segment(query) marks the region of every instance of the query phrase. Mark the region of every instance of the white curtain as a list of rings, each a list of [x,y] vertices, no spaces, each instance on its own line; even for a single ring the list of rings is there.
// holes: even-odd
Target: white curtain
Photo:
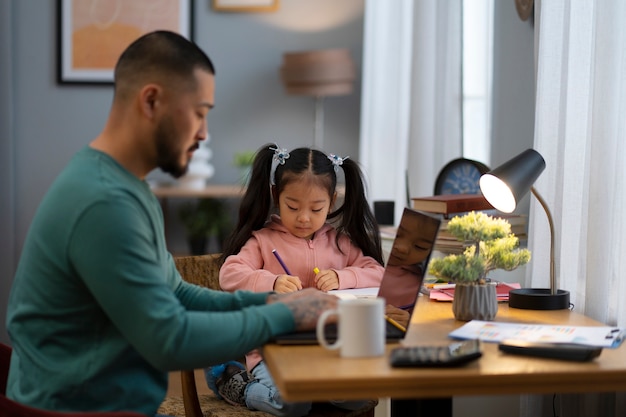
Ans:
[[[450,160],[462,156],[461,132],[461,0],[440,1],[436,0],[365,0],[365,15],[360,151],[359,160],[367,174],[370,201],[383,200],[395,201],[395,218],[398,223],[402,209],[407,203],[407,185],[404,180],[407,169],[411,196],[432,195],[437,172]]]
[[[549,204],[555,221],[557,278],[559,288],[570,291],[574,310],[609,325],[626,326],[626,245],[623,240],[626,235],[626,62],[626,3],[622,0],[543,0],[535,3],[538,29],[535,147],[546,159],[547,167],[534,186]],[[601,395],[556,395],[556,405],[562,409],[559,415],[576,416],[625,416],[626,409],[623,395],[605,394]],[[533,254],[533,261],[527,277],[532,287],[547,287],[549,242],[548,224],[540,206],[532,202],[529,247]],[[529,396],[522,401],[522,416],[552,415],[552,396],[541,397]]]

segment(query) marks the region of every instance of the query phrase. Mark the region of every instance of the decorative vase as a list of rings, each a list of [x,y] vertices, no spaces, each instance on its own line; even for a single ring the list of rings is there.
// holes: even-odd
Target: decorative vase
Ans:
[[[492,285],[458,284],[455,287],[454,297],[452,306],[454,315],[457,320],[465,321],[476,320],[484,320],[489,321],[494,319],[498,310],[496,291],[496,287]]]

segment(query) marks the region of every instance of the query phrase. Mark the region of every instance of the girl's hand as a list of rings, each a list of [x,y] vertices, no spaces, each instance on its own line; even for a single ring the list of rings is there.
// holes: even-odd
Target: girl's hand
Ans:
[[[298,276],[280,275],[275,281],[274,286],[274,290],[278,293],[289,293],[297,291],[302,289],[302,284]]]
[[[386,305],[385,311],[385,315],[386,315],[400,324],[406,328],[408,328],[410,315],[408,311],[400,309],[392,305]]]
[[[314,280],[316,288],[322,291],[327,292],[327,291],[339,289],[339,279],[337,273],[333,270],[322,270],[316,274]]]

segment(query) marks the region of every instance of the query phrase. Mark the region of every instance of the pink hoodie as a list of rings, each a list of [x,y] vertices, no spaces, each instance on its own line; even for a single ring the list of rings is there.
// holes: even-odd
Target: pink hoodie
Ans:
[[[253,232],[253,236],[247,241],[238,254],[229,256],[221,268],[219,278],[222,289],[227,291],[248,290],[257,292],[272,291],[276,278],[286,273],[271,251],[276,249],[293,276],[298,276],[304,288],[314,287],[314,268],[334,270],[338,275],[340,289],[373,287],[379,287],[385,270],[374,258],[367,256],[343,234],[338,241],[342,251],[337,248],[336,241],[337,232],[330,224],[326,224],[315,234],[313,239],[308,240],[293,236],[282,224],[279,216],[273,215],[261,230]],[[262,359],[256,350],[246,356],[247,365],[250,370]]]

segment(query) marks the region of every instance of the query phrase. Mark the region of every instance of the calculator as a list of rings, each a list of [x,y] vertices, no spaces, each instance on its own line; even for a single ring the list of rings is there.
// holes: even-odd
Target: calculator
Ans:
[[[394,348],[390,354],[390,364],[394,367],[448,367],[461,366],[482,356],[480,340],[471,340],[461,341],[439,346],[410,346]]]

